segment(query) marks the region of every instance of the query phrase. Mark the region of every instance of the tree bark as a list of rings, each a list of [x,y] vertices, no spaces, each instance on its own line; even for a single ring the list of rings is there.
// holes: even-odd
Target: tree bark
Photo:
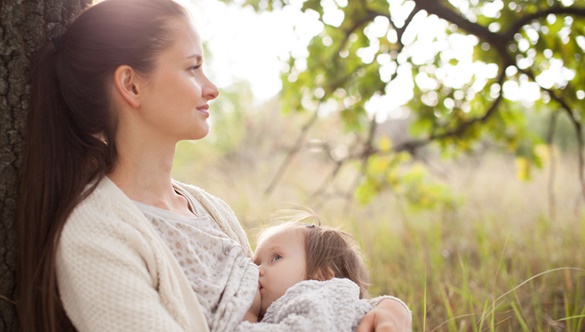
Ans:
[[[77,16],[86,5],[90,4],[92,0],[1,0],[0,5],[0,331],[17,331],[17,319],[15,303],[15,291],[17,256],[17,244],[15,222],[18,180],[19,170],[21,166],[24,143],[28,100],[30,61],[36,49],[52,37],[62,34],[67,23]]]

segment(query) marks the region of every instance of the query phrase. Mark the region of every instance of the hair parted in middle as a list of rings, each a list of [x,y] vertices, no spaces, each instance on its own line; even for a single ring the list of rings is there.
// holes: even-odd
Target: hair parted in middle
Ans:
[[[359,286],[361,299],[369,297],[367,290],[369,283],[369,274],[364,262],[363,255],[355,238],[350,234],[340,229],[321,225],[321,221],[315,212],[307,208],[302,209],[289,209],[277,211],[272,219],[277,224],[263,230],[258,237],[258,242],[267,237],[285,230],[297,230],[301,232],[304,239],[306,259],[306,279],[315,279],[344,278],[351,280]]]

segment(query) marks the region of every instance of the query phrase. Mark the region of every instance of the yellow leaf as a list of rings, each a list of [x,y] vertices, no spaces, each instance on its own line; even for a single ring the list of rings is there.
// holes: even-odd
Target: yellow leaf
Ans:
[[[385,136],[381,138],[379,142],[379,147],[382,153],[383,152],[389,152],[392,148],[392,143],[389,137]]]
[[[553,147],[549,145],[545,144],[539,144],[534,147],[534,151],[537,156],[543,161],[541,162],[546,162],[550,159],[552,152]]]
[[[515,163],[516,164],[517,176],[520,180],[524,181],[528,181],[530,178],[530,164],[527,158],[523,157],[517,157]]]
[[[389,158],[385,157],[378,157],[370,159],[369,170],[371,174],[380,174],[384,172],[388,169],[390,163],[389,162]]]

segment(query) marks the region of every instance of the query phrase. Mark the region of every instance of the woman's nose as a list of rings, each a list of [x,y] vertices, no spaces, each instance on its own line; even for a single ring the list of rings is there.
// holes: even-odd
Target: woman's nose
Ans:
[[[208,99],[208,100],[212,100],[216,99],[219,95],[219,90],[216,85],[212,83],[208,78],[207,81],[204,87],[203,92],[204,97]]]

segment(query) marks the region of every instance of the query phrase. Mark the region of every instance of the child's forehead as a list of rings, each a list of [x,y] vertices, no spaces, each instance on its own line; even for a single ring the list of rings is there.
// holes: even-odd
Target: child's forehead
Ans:
[[[274,230],[268,234],[266,234],[266,240],[277,240],[275,239],[282,240],[291,239],[296,235],[301,235],[300,229],[296,227],[281,227],[279,228]]]
[[[263,234],[259,239],[259,243],[266,243],[264,244],[275,242],[290,242],[303,237],[302,229],[294,225],[281,225],[272,228]]]

